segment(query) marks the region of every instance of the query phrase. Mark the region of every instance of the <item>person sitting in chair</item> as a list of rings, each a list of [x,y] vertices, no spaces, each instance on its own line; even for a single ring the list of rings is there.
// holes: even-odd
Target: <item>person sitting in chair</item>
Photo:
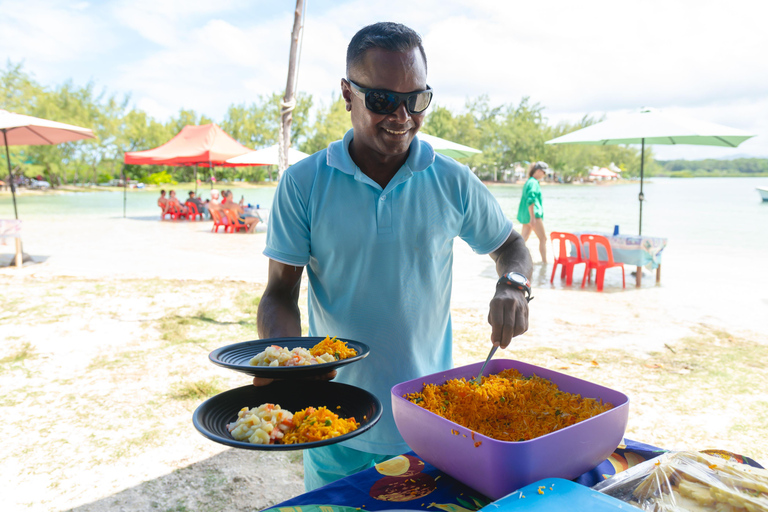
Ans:
[[[176,211],[182,214],[187,215],[187,208],[183,205],[180,202],[176,196],[176,192],[174,190],[170,190],[169,193],[168,203],[169,207],[175,207]]]
[[[246,232],[254,233],[259,222],[258,218],[246,216],[244,210],[239,204],[234,202],[233,200],[231,191],[225,191],[223,194],[224,200],[221,205],[222,209],[233,211],[236,213],[240,221],[245,223],[248,227]]]
[[[198,212],[203,214],[204,217],[209,217],[208,207],[205,203],[195,196],[193,191],[189,191],[189,196],[186,202],[194,204]]]
[[[157,205],[162,208],[162,214],[165,214],[167,210],[168,204],[168,200],[166,197],[166,192],[163,188],[160,192],[160,196],[157,201]]]

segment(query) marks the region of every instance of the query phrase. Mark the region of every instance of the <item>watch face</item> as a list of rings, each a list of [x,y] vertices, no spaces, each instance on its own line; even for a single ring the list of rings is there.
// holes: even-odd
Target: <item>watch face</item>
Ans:
[[[527,281],[525,277],[520,274],[514,273],[509,273],[505,276],[510,280],[521,285],[525,285]]]

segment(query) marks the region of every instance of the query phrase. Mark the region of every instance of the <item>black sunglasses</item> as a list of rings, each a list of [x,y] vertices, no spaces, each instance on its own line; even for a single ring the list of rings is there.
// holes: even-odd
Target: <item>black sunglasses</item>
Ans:
[[[364,99],[365,106],[374,113],[384,115],[391,114],[397,110],[401,103],[405,102],[406,108],[409,114],[420,114],[428,108],[432,98],[432,90],[428,85],[426,90],[406,93],[399,93],[387,90],[363,88],[348,79],[344,79],[350,84],[353,93]]]

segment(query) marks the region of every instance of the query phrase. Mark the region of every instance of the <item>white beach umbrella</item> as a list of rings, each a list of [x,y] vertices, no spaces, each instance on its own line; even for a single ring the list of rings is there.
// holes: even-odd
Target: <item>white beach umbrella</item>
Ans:
[[[250,152],[227,160],[228,163],[245,165],[279,165],[279,145],[276,145]],[[289,147],[289,159],[288,164],[292,165],[311,155]]]
[[[421,132],[416,135],[419,139],[430,144],[435,152],[454,158],[465,158],[482,153],[482,151],[474,148],[443,139],[438,137]]]
[[[0,130],[3,136],[0,140],[0,144],[6,146],[6,156],[8,164],[8,170],[11,181],[11,188],[16,219],[18,219],[15,194],[15,186],[13,178],[8,145],[53,145],[88,138],[95,138],[92,130],[76,126],[35,117],[9,112],[5,110],[0,110]]]
[[[608,178],[617,178],[618,174],[604,167],[602,168],[594,168],[589,172],[589,176],[595,177]]]
[[[683,144],[736,147],[744,141],[754,136],[741,130],[713,123],[670,114],[654,109],[643,109],[638,112],[615,116],[606,120],[548,141],[547,144],[574,144],[599,145],[641,144],[641,178],[639,198],[640,204],[639,234],[642,234],[642,213],[644,169],[644,152],[645,144]]]

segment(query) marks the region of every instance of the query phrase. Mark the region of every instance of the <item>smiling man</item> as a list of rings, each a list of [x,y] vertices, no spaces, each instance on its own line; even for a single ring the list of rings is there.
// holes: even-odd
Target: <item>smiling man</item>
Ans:
[[[452,368],[450,303],[454,238],[460,237],[477,253],[491,255],[500,277],[493,292],[488,315],[491,343],[505,347],[528,328],[530,256],[521,238],[488,190],[467,167],[439,154],[417,137],[433,95],[427,83],[427,60],[419,35],[401,24],[379,23],[362,28],[352,39],[347,50],[347,77],[341,80],[341,90],[354,127],[342,139],[286,170],[274,197],[264,254],[269,258],[269,281],[258,308],[258,327],[261,338],[301,336],[301,321],[298,302],[303,267],[308,268],[309,336],[333,336],[361,341],[372,347],[369,357],[339,370],[337,380],[370,390],[384,405],[383,417],[374,428],[346,442],[304,452],[305,486],[310,490],[409,450],[393,421],[389,391],[396,383]],[[256,386],[269,383],[255,378]]]

